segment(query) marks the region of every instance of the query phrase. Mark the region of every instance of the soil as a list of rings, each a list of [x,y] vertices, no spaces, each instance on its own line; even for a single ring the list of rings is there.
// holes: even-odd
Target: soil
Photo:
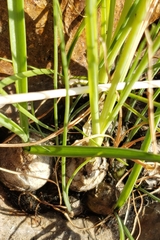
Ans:
[[[56,207],[59,203],[59,196],[56,189],[52,184],[48,183],[38,191],[30,193],[21,193],[14,191],[10,191],[0,183],[0,221],[1,239],[5,240],[9,239],[13,240],[30,239],[34,240],[39,239],[47,240],[52,239],[73,239],[77,240],[82,239],[99,239],[115,240],[119,239],[119,233],[117,224],[115,218],[110,211],[112,205],[108,211],[112,214],[107,217],[102,215],[103,207],[99,209],[101,214],[96,214],[89,209],[86,204],[87,196],[83,193],[78,195],[73,193],[73,198],[81,199],[83,210],[79,212],[78,216],[69,221],[63,213],[63,209],[57,211]],[[25,17],[26,17],[28,64],[38,68],[53,68],[54,59],[53,58],[53,29],[52,0],[25,0]],[[84,10],[85,0],[78,1],[74,0],[61,0],[61,7],[63,14],[63,20],[65,27],[66,50],[68,49],[74,35],[81,21],[84,14]],[[151,203],[150,199],[144,203],[143,211],[140,217],[141,228],[140,240],[145,239],[145,240],[160,239],[160,229],[159,218],[160,206],[158,202]],[[87,76],[87,68],[85,44],[85,32],[83,32],[76,45],[69,67],[71,75]],[[9,39],[7,5],[6,1],[2,1],[0,7],[1,14],[0,19],[0,57],[11,59]],[[53,89],[53,79],[48,76],[38,76],[29,79],[29,91],[36,91]],[[0,60],[0,79],[13,74],[12,63]],[[35,102],[35,108],[38,108],[37,116],[41,116],[46,113],[46,109],[52,108],[53,104],[51,99],[42,104],[40,101]],[[12,116],[13,119],[17,121],[17,115],[14,109],[10,106],[5,106],[1,111],[5,112],[8,116]],[[124,1],[120,0],[117,4],[114,27],[118,20]],[[135,216],[134,211],[131,209],[128,226],[131,230]],[[1,142],[4,140],[8,133],[4,128],[0,128]],[[48,115],[42,120],[53,125],[54,121],[52,115]],[[7,88],[10,93],[14,92],[14,85]],[[59,69],[61,65],[61,59],[59,53]],[[136,229],[135,237],[138,235],[139,229]],[[126,208],[120,213],[123,217]],[[69,140],[73,143],[75,136]],[[64,108],[63,100],[60,107]],[[98,226],[95,225],[100,222],[103,222]],[[157,20],[157,15],[152,18]],[[100,196],[103,203],[103,196]],[[48,204],[44,204],[45,200]]]

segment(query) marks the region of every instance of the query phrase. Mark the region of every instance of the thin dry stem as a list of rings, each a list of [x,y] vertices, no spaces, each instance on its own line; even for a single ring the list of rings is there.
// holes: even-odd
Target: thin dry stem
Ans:
[[[58,136],[58,135],[63,133],[64,128],[62,128],[57,131],[42,139],[38,141],[29,143],[20,143],[16,144],[4,143],[0,144],[0,147],[20,147],[33,146],[37,144],[37,145],[45,142]],[[68,125],[68,129],[70,129],[77,124],[83,120],[86,116],[90,114],[90,109],[87,109],[86,111],[70,123]],[[13,138],[15,136],[14,134]]]
[[[138,235],[136,239],[137,240],[139,239],[141,232],[141,226],[139,218],[139,215],[142,210],[143,204],[143,198],[141,194],[140,195],[140,191],[139,193],[141,198],[141,204],[139,210],[138,208],[138,213],[137,211],[136,204],[134,196],[134,194],[132,191],[132,196],[134,209],[136,216],[134,222],[133,228],[131,234],[132,236],[134,234],[136,226],[137,226],[137,222],[138,223],[139,231]]]
[[[131,199],[129,197],[127,204],[127,208],[124,220],[124,225],[126,225],[129,214],[130,207],[131,201]]]
[[[1,168],[0,166],[0,171],[3,171],[11,174],[18,175],[25,175],[23,174],[25,173],[16,171],[5,169],[7,168]],[[55,182],[52,180],[44,178],[37,176],[32,175],[30,174],[26,174],[26,176],[38,179],[44,180],[52,183],[56,185],[57,185],[56,182]]]
[[[155,135],[156,131],[154,121],[154,112],[153,95],[153,90],[150,85],[151,85],[151,82],[153,78],[153,68],[152,70],[153,54],[152,45],[153,45],[148,29],[146,29],[145,34],[147,40],[148,48],[148,79],[150,84],[149,83],[148,92],[148,108],[149,122],[150,132],[152,140],[153,151],[156,155],[157,151],[156,134]]]

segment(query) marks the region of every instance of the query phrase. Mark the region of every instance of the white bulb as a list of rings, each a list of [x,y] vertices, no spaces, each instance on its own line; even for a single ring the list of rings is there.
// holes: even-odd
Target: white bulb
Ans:
[[[106,159],[104,158],[99,157],[95,157],[83,167],[80,169],[73,179],[70,186],[70,189],[78,192],[87,191],[94,188],[100,183],[101,183],[105,176],[108,169],[108,164]],[[85,161],[84,160],[83,158],[67,158],[66,169],[66,176],[67,182],[77,168],[81,164]]]
[[[0,170],[0,181],[10,189],[12,190],[23,191],[34,191],[38,189],[44,185],[47,181],[50,176],[51,172],[51,158],[47,156],[33,155],[24,152],[22,148],[12,148],[6,147],[8,148],[0,148],[0,167],[3,168],[13,171],[19,172],[22,174],[14,174]],[[36,178],[32,177],[30,176],[35,176]],[[40,179],[43,178],[45,179]]]

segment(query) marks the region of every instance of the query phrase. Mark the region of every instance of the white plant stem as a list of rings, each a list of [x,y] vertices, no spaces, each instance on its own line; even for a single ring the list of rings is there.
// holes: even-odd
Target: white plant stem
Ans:
[[[66,96],[66,89],[58,89],[54,90],[50,90],[35,92],[20,94],[5,95],[5,96],[0,95],[0,108],[7,104],[19,103],[33,101],[48,99],[50,99],[64,97]],[[133,90],[136,89],[146,89],[150,87],[151,88],[159,88],[160,86],[160,80],[152,80],[152,82],[149,81],[137,82],[133,85]],[[71,88],[69,90],[69,96],[73,96],[83,94],[89,93],[89,86],[81,86],[83,87],[79,87]],[[108,90],[111,86],[111,84],[109,83],[107,84],[99,84],[98,87],[99,92],[104,92]],[[125,88],[126,84],[127,83],[122,82],[117,85],[117,89],[115,90],[122,90]]]

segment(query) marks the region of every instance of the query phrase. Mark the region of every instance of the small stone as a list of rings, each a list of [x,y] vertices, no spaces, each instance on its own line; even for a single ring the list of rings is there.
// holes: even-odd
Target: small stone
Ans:
[[[119,191],[113,186],[112,185],[105,182],[101,182],[95,189],[93,189],[87,193],[87,204],[90,210],[95,213],[98,214],[104,215],[105,216],[113,213],[114,207],[119,195]]]
[[[70,196],[70,202],[72,210],[72,213],[74,217],[80,215],[83,211],[83,206],[80,199],[76,198],[77,197]]]

